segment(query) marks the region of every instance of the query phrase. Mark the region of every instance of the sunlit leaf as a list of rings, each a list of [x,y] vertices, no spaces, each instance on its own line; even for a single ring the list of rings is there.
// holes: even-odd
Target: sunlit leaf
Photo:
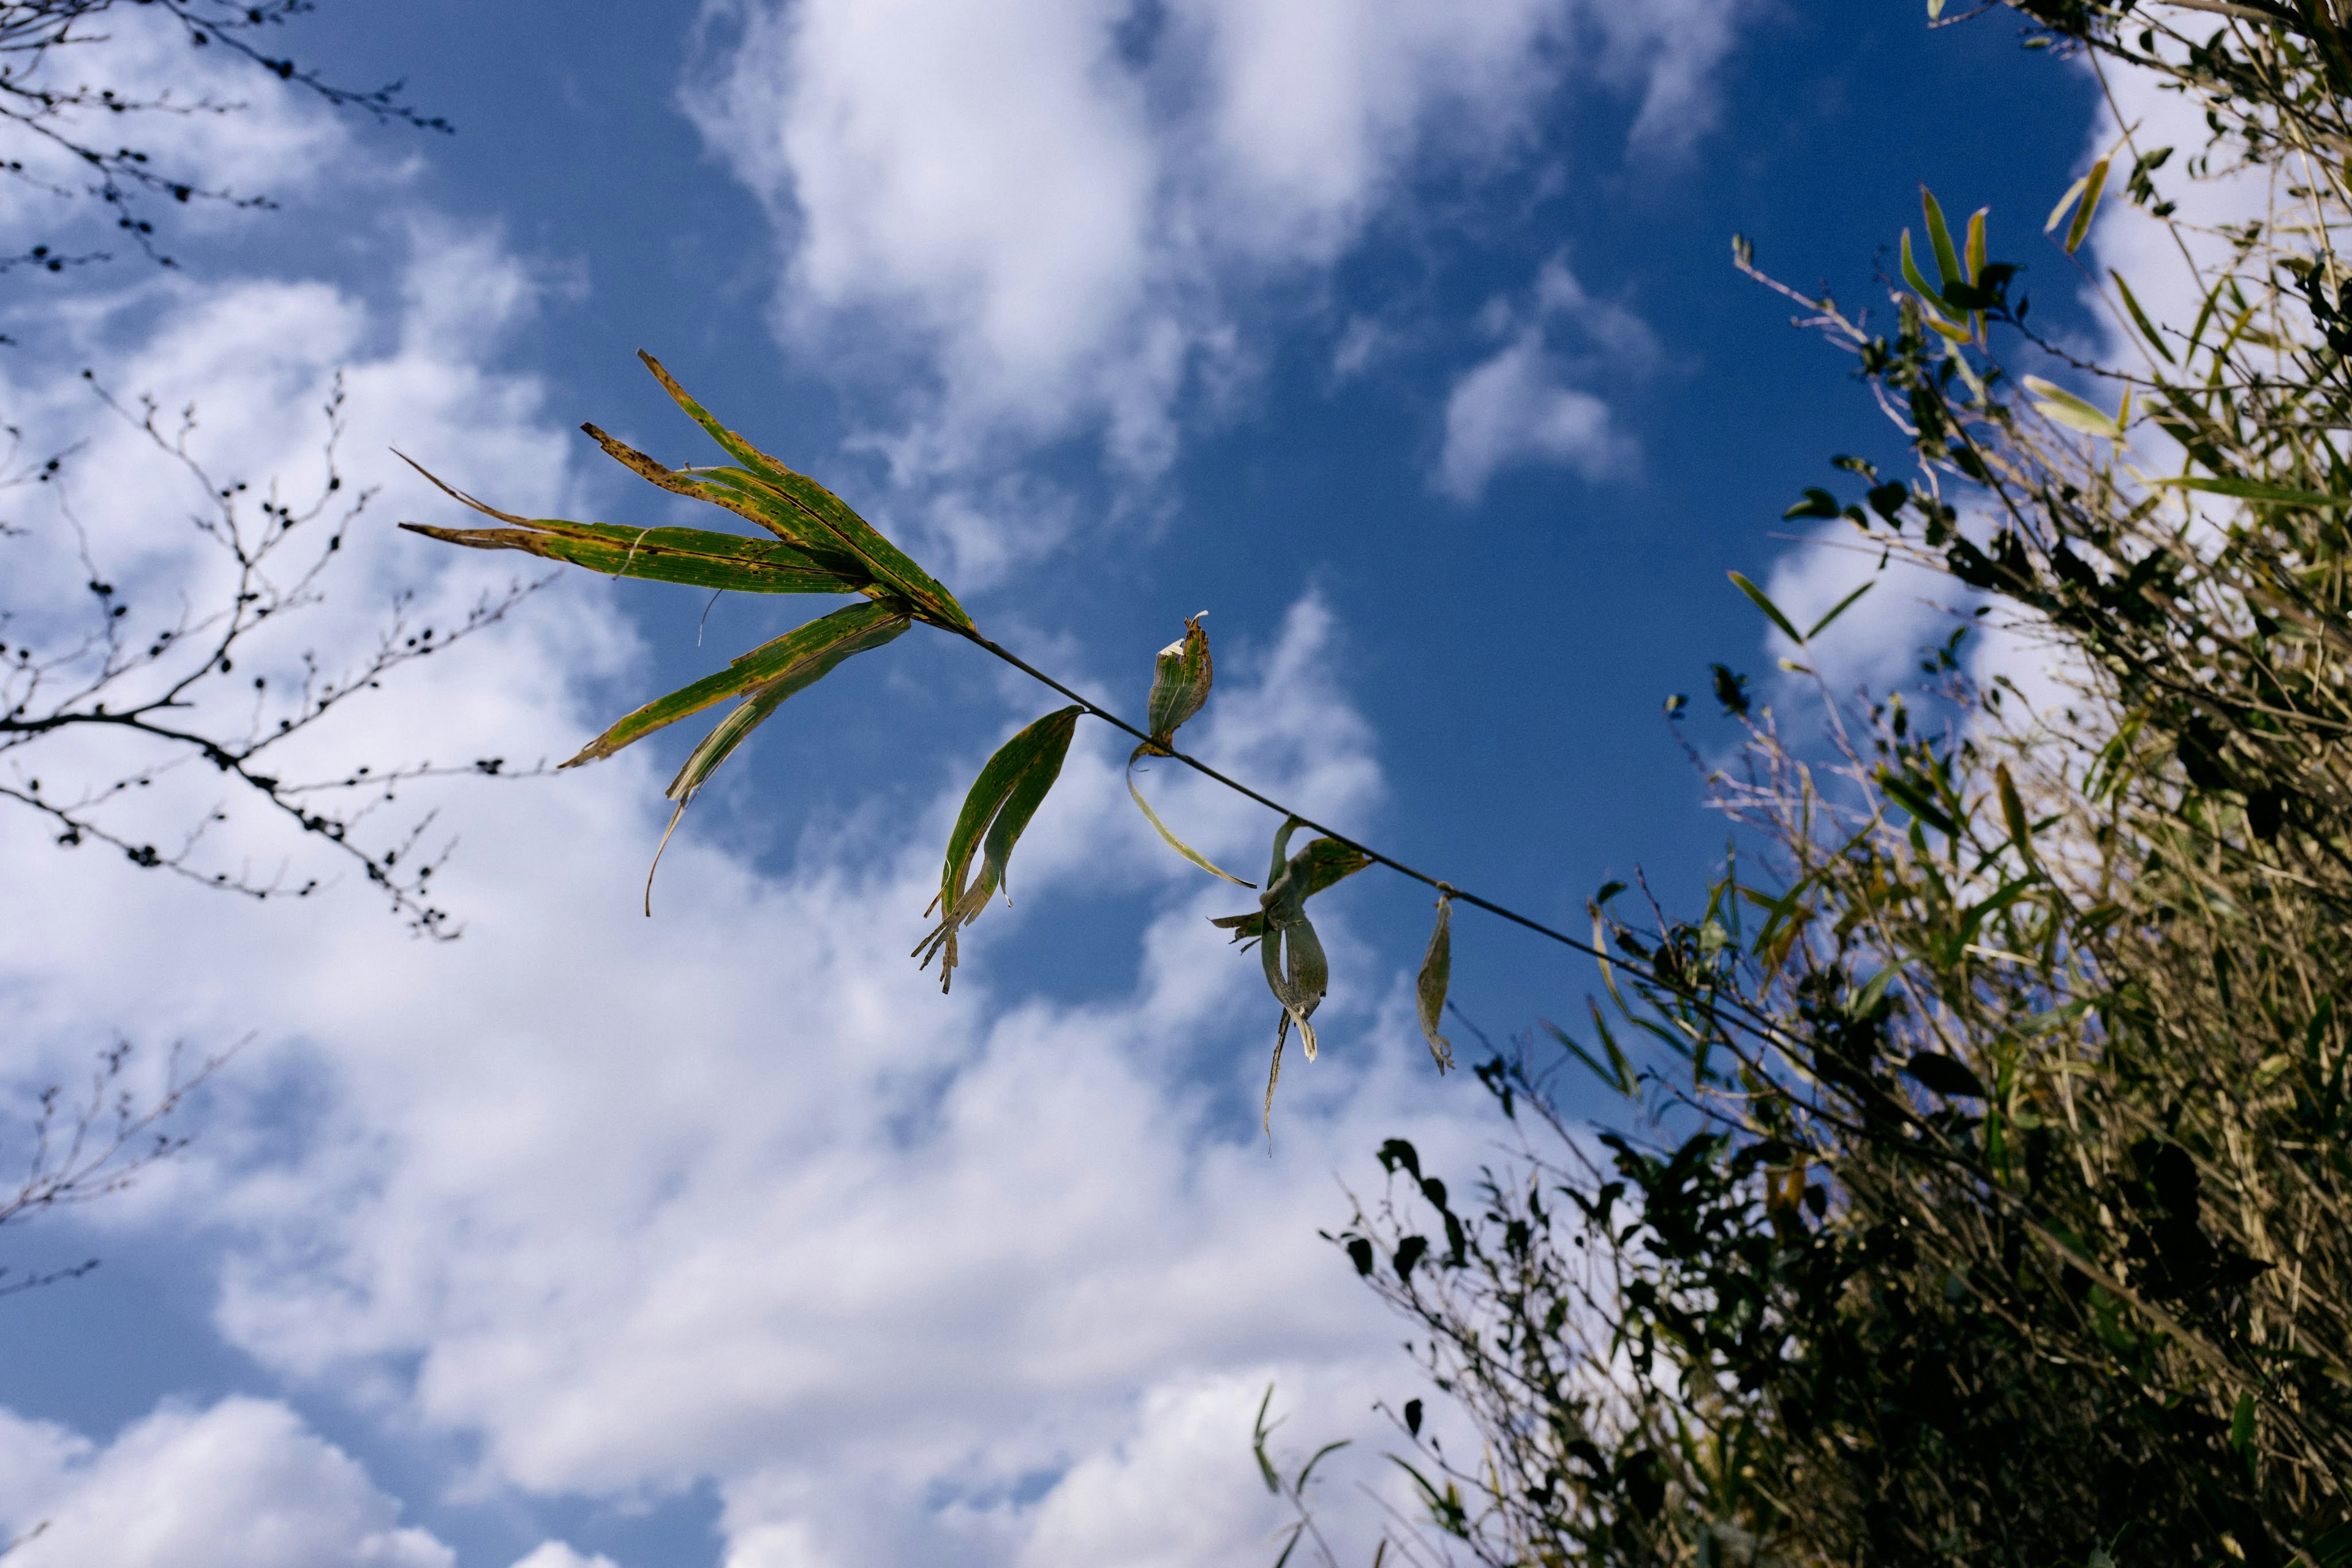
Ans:
[[[1923,212],[1929,239],[1937,265],[1942,285],[1946,287],[1970,280],[1963,271],[1960,260],[1938,202],[1927,187],[1922,184],[1921,192]]]
[[[653,879],[667,846],[697,792],[730,754],[789,698],[816,682],[852,655],[881,646],[903,633],[910,620],[902,607],[859,604],[833,613],[749,653],[726,670],[630,714],[564,765],[569,766],[608,754],[647,732],[732,695],[745,699],[695,747],[664,794],[677,804],[648,871],[644,904],[648,917]]]
[[[674,528],[636,528],[533,519],[522,527],[498,529],[452,529],[403,522],[402,529],[447,542],[473,548],[518,550],[613,576],[673,583],[701,588],[762,594],[819,593],[854,594],[861,584],[818,567],[804,552],[784,543],[706,531]]]
[[[1139,745],[1130,756],[1127,772],[1127,786],[1131,797],[1150,824],[1171,847],[1193,865],[1239,887],[1255,888],[1255,884],[1234,876],[1217,866],[1182,840],[1171,830],[1141,794],[1135,781],[1134,773],[1137,763],[1148,754],[1148,747]]]
[[[2097,207],[2109,168],[2109,158],[2101,158],[2086,174],[2080,200],[2063,242],[2063,248],[2070,255],[2076,251],[2085,239]]]
[[[1450,981],[1450,893],[1442,890],[1436,905],[1436,919],[1416,981],[1417,1017],[1441,1074],[1453,1067],[1451,1045],[1439,1028]]]
[[[646,735],[724,700],[786,687],[777,700],[808,686],[851,654],[877,647],[904,632],[910,620],[904,607],[877,604],[853,605],[810,622],[738,658],[727,668],[649,703],[623,718],[562,765],[568,768],[611,755]]]
[[[2317,508],[2352,508],[2352,497],[2334,496],[2320,492],[2294,489],[2242,479],[2188,477],[2154,481],[2162,486],[2262,502]]]
[[[971,618],[947,589],[862,519],[828,489],[763,453],[732,431],[722,426],[687,393],[655,358],[641,352],[640,358],[677,404],[741,466],[751,480],[800,511],[816,527],[830,533],[870,569],[875,577],[908,599],[927,618],[967,633],[974,629]]]
[[[2039,376],[2024,375],[2021,383],[2036,396],[2035,409],[2056,423],[2105,439],[2120,439],[2125,432],[2116,419],[2085,400]]]
[[[949,990],[958,960],[957,931],[978,918],[992,894],[1003,887],[1011,851],[1058,776],[1083,709],[1074,705],[1045,715],[1009,739],[989,760],[971,786],[950,836],[943,868],[940,891],[932,907],[940,912],[940,922],[913,952],[924,967],[940,957],[942,991]],[[974,875],[975,855],[981,862]]]
[[[1875,579],[1864,583],[1844,597],[1815,623],[1801,640],[1807,642],[1819,636],[1848,608],[1875,586]]]
[[[770,489],[750,483],[736,483],[730,477],[741,472],[731,468],[673,469],[589,423],[581,426],[607,454],[636,474],[669,492],[723,508],[806,552],[818,565],[858,583],[858,591],[879,595],[891,591],[876,580],[869,567],[829,531],[814,526],[800,510],[786,504]]]
[[[1738,588],[1767,616],[1769,620],[1793,642],[1801,645],[1807,640],[1767,595],[1742,574],[1733,571],[1726,574]]]
[[[2132,320],[2149,346],[2168,363],[2175,363],[2173,353],[2163,342],[2160,332],[2146,314],[2130,288],[2119,272],[2110,268],[2109,276],[2116,285]]]

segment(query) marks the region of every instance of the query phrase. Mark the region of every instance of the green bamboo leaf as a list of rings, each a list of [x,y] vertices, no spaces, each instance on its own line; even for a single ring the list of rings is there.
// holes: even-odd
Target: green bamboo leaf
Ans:
[[[723,508],[808,554],[819,566],[857,582],[857,591],[876,595],[889,591],[876,583],[868,566],[827,531],[812,527],[797,510],[783,505],[763,490],[752,495],[741,488],[716,481],[712,470],[673,469],[607,433],[591,422],[581,426],[610,456],[635,473],[669,492]]]
[[[408,522],[399,526],[431,538],[474,548],[520,550],[608,574],[750,592],[860,592],[867,585],[868,575],[846,554],[828,563],[791,542],[773,543],[706,531],[684,529],[634,529],[552,519],[533,519],[505,512],[457,489],[395,448],[395,453],[430,483],[467,508],[513,526],[504,529],[452,530]],[[611,450],[616,447],[656,474],[669,478],[667,469],[589,427]],[[690,486],[665,486],[707,500]]]
[[[1807,640],[1766,594],[1742,574],[1734,571],[1726,574],[1735,585],[1767,616],[1769,620],[1796,644],[1802,646]]]
[[[2087,237],[2109,169],[2109,158],[2101,158],[2088,172],[2084,178],[2083,192],[2063,243],[2063,249],[2070,255],[2076,251]]]
[[[1899,977],[1899,967],[1890,965],[1881,970],[1857,992],[1848,1005],[1849,1016],[1857,1018],[1866,1017],[1879,1004],[1895,980]]]
[[[1942,284],[1945,288],[1969,280],[1964,272],[1939,204],[1924,183],[1920,187],[1924,216],[1932,249],[1936,258]]]
[[[1800,641],[1808,642],[1817,637],[1832,624],[1849,607],[1856,602],[1875,585],[1876,579],[1866,582],[1848,595],[1817,621]]]
[[[2175,363],[2174,355],[2162,341],[2161,334],[2147,315],[2121,274],[2111,268],[2109,276],[2116,285],[2130,316],[2149,346],[2168,363]]]
[[[2352,498],[2334,496],[2320,492],[2294,489],[2242,479],[2187,477],[2153,481],[2158,485],[2267,503],[2319,508],[2352,508]]]
[[[902,633],[910,620],[903,606],[863,603],[847,606],[808,623],[740,657],[726,668],[640,708],[619,721],[562,765],[567,768],[608,756],[655,731],[726,700],[756,694],[777,685],[790,685],[777,701],[815,681],[850,654],[877,647]]]
[[[1004,886],[1010,853],[1057,778],[1083,710],[1075,705],[1052,712],[1024,728],[992,754],[971,786],[951,833],[943,866],[940,891],[930,908],[940,912],[940,921],[913,951],[923,968],[940,956],[943,993],[949,989],[958,960],[957,932],[978,918],[992,894]],[[976,854],[981,860],[975,876],[973,863]]]
[[[651,917],[650,896],[659,862],[684,814],[703,784],[738,746],[789,698],[816,682],[852,655],[881,646],[903,633],[910,620],[904,609],[861,604],[837,611],[746,655],[730,668],[630,715],[564,765],[569,766],[611,752],[680,717],[740,692],[746,699],[698,743],[664,794],[677,804],[648,870],[644,911]],[[634,723],[638,727],[616,741],[613,738]]]
[[[1140,793],[1134,779],[1136,763],[1148,754],[1147,746],[1139,745],[1130,756],[1127,771],[1127,786],[1131,797],[1148,821],[1170,847],[1189,862],[1236,886],[1254,889],[1255,885],[1233,875],[1215,865],[1176,836],[1166,825]]]
[[[871,570],[875,577],[914,604],[925,617],[962,632],[976,630],[969,616],[950,592],[823,485],[759,450],[734,432],[722,426],[688,395],[654,357],[640,351],[640,358],[677,404],[742,468],[751,482],[799,511],[816,528],[830,533]]]
[[[1912,251],[1910,232],[1906,227],[1902,233],[1899,248],[1901,271],[1906,282],[1921,300],[1930,307],[1931,314],[1946,308],[1939,291],[1928,283],[1916,263]]]
[[[1200,711],[1209,695],[1213,680],[1213,663],[1205,633],[1200,623],[1207,611],[1188,618],[1183,637],[1156,655],[1154,679],[1148,704],[1149,726],[1152,742],[1166,747],[1177,729]]]
[[[1987,223],[1990,207],[1981,207],[1969,216],[1963,260],[1965,265],[1965,281],[1971,286],[1977,285],[1980,279],[1987,258]]]
[[[609,575],[747,593],[856,593],[860,584],[817,566],[806,553],[788,544],[707,531],[675,528],[635,528],[537,518],[520,527],[501,529],[451,529],[405,522],[398,525],[406,531],[469,548],[518,550]]]
[[[1450,981],[1450,891],[1442,888],[1436,905],[1437,916],[1416,981],[1417,1017],[1441,1074],[1453,1067],[1451,1045],[1439,1028]]]
[[[2116,419],[2084,399],[2040,377],[2027,374],[2021,383],[2039,399],[2033,405],[2037,411],[2056,423],[2105,439],[2120,440],[2125,433]]]
[[[2033,849],[2031,823],[2005,763],[1996,765],[1995,773],[1996,786],[2004,820],[2013,844],[2029,865],[2039,865]]]

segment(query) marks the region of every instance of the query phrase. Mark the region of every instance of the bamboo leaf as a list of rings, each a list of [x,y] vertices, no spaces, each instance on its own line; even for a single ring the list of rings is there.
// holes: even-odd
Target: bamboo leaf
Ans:
[[[830,534],[870,569],[875,577],[910,601],[925,617],[960,631],[974,631],[973,622],[950,592],[824,486],[759,450],[736,433],[722,426],[683,390],[657,360],[641,351],[640,357],[674,400],[741,467],[752,486],[769,490],[782,502],[799,510],[813,526]]]
[[[1139,791],[1135,782],[1134,772],[1137,762],[1147,754],[1147,747],[1139,745],[1130,756],[1127,772],[1127,786],[1131,797],[1148,821],[1168,845],[1189,862],[1236,886],[1254,889],[1255,885],[1236,877],[1215,865],[1180,838],[1169,828]]]
[[[2077,177],[2066,189],[2045,220],[2044,230],[2045,234],[2054,231],[2086,188],[2088,176]]]
[[[1968,281],[1939,204],[1924,183],[1921,187],[1923,213],[1931,247],[1936,258],[1942,284],[1945,288]]]
[[[2352,498],[2333,496],[2319,492],[2294,489],[2242,479],[2186,477],[2154,481],[2157,485],[2262,502],[2318,508],[2352,508]]]
[[[1187,619],[1184,635],[1156,656],[1154,679],[1148,704],[1150,731],[1153,742],[1166,747],[1177,729],[1200,711],[1209,695],[1213,679],[1213,663],[1205,633],[1200,624],[1206,611]]]
[[[2087,401],[2042,378],[2026,374],[2021,383],[2038,398],[2032,406],[2054,422],[2095,437],[2119,441],[2125,433],[2116,419]]]
[[[2039,865],[2032,846],[2032,825],[2005,763],[1997,764],[1995,772],[1996,785],[2004,819],[2013,844],[2029,865]]]
[[[1769,619],[1795,643],[1801,647],[1807,640],[1765,593],[1742,574],[1734,571],[1726,574],[1735,585],[1767,616]]]
[[[1876,579],[1864,583],[1847,595],[1819,619],[1800,641],[1808,642],[1817,637],[1839,617],[1844,611],[1866,594],[1875,585]]]
[[[537,519],[512,529],[452,529],[403,522],[403,530],[467,548],[520,551],[613,576],[674,583],[700,588],[764,594],[819,593],[854,595],[861,584],[819,567],[805,552],[785,543],[707,531],[675,528],[635,528]]]
[[[2101,158],[2086,174],[2080,200],[2063,242],[2063,249],[2070,255],[2076,251],[2085,239],[2097,207],[2109,168],[2109,158]]]
[[[746,699],[695,747],[664,794],[677,804],[649,867],[644,910],[649,918],[652,886],[664,851],[696,793],[730,754],[789,698],[816,682],[853,654],[881,646],[902,633],[910,621],[904,609],[861,604],[832,613],[746,655],[728,669],[631,714],[563,766],[603,756],[687,714],[740,692]]]
[[[581,426],[610,456],[636,474],[667,491],[725,509],[809,555],[818,565],[857,582],[857,591],[877,594],[889,591],[877,583],[869,567],[829,532],[811,526],[803,515],[762,489],[723,482],[734,470],[673,469],[589,423]]]
[[[2109,276],[2116,285],[2132,320],[2149,346],[2168,363],[2175,363],[2174,355],[2163,342],[2160,333],[2145,312],[2128,285],[2119,272],[2110,268]]]
[[[1416,1001],[1418,1020],[1441,1074],[1454,1066],[1450,1043],[1439,1029],[1450,981],[1450,892],[1442,889],[1436,905],[1436,919],[1417,978]]]
[[[1336,838],[1318,837],[1300,853],[1306,861],[1305,898],[1311,898],[1370,864],[1370,858],[1360,850]],[[1239,942],[1265,935],[1265,912],[1262,909],[1240,915],[1212,918],[1211,924],[1234,931],[1233,942]]]
[[[978,918],[992,894],[1003,885],[1010,853],[1057,777],[1083,710],[1075,705],[1054,711],[1029,725],[1002,745],[984,765],[967,795],[951,834],[943,865],[940,892],[931,907],[940,912],[940,921],[912,952],[927,969],[934,957],[941,958],[942,992],[949,990],[958,960],[957,931]],[[974,876],[975,855],[981,861]]]
[[[1929,308],[1927,318],[1928,325],[1947,333],[1957,330],[1942,319],[1942,313],[1951,309],[1936,288],[1930,285],[1913,257],[1909,231],[1906,227],[1903,232],[1900,243],[1900,266],[1905,281]]]
[[[863,603],[847,606],[808,623],[740,657],[726,668],[649,703],[621,719],[562,765],[571,767],[609,756],[647,734],[719,702],[796,680],[775,701],[806,687],[850,654],[882,645],[901,633],[910,621],[903,606]]]

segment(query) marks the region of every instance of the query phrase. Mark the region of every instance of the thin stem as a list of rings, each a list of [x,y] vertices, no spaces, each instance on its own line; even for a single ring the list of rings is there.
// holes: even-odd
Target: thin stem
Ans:
[[[1611,963],[1623,964],[1626,961],[1476,894],[1434,878],[1327,826],[1234,779],[1196,758],[1165,745],[1114,712],[1096,703],[977,632],[960,630],[960,634],[992,654],[1076,702],[1087,713],[1147,743],[1155,745],[1155,750],[1257,803],[1360,853],[1369,859],[1450,895],[1455,900],[1478,907],[1580,952]]]

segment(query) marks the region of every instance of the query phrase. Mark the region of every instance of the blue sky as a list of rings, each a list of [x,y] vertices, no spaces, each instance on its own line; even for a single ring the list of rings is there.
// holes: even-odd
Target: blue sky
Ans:
[[[189,569],[154,526],[184,502],[90,413],[74,373],[199,405],[221,464],[257,476],[309,461],[310,405],[337,367],[353,388],[352,471],[385,489],[320,635],[359,637],[394,590],[453,605],[508,566],[390,531],[392,520],[463,521],[383,454],[393,443],[498,505],[635,523],[688,520],[572,433],[586,418],[678,463],[705,454],[633,356],[650,349],[724,419],[835,486],[951,584],[992,636],[1139,713],[1152,653],[1205,607],[1222,683],[1197,731],[1206,754],[1414,864],[1571,929],[1598,883],[1642,868],[1670,902],[1700,889],[1722,839],[1660,702],[1691,692],[1693,743],[1718,747],[1706,665],[1771,663],[1730,567],[1825,604],[1839,573],[1797,556],[1780,510],[1841,451],[1891,456],[1888,435],[1841,363],[1727,265],[1735,230],[1780,275],[1864,301],[1924,179],[1961,211],[1983,205],[2042,311],[2067,323],[2074,285],[2038,222],[2085,158],[2095,95],[2074,68],[2021,54],[2004,17],[1929,34],[1916,5],[1515,3],[1493,7],[719,0],[619,7],[326,5],[288,43],[343,79],[398,78],[456,136],[373,128],[237,77],[247,115],[185,132],[184,153],[280,210],[185,217],[169,276],[137,263],[5,280],[9,416],[37,440],[85,440],[73,504],[155,593]],[[1378,1185],[1378,1140],[1408,1131],[1466,1172],[1496,1134],[1475,1083],[1433,1075],[1406,994],[1430,913],[1420,889],[1372,872],[1325,900],[1335,974],[1322,1060],[1286,1070],[1270,1156],[1255,1128],[1272,1004],[1202,916],[1244,906],[1160,850],[1124,799],[1108,736],[1087,735],[1021,854],[1021,902],[980,922],[951,997],[903,960],[955,799],[992,745],[1060,700],[921,629],[789,704],[688,815],[645,922],[635,905],[683,737],[559,778],[444,791],[458,943],[414,944],[353,885],[310,905],[248,907],[47,847],[29,823],[0,824],[11,886],[0,985],[19,1025],[21,1090],[107,1038],[249,1044],[198,1111],[191,1154],[109,1205],[24,1229],[10,1262],[103,1254],[91,1278],[3,1302],[16,1348],[1,1369],[0,1514],[58,1521],[26,1563],[264,1562],[239,1521],[278,1518],[287,1561],[537,1567],[1234,1562],[1269,1525],[1245,1450],[1249,1413],[1277,1380],[1297,1432],[1373,1437],[1369,1402],[1417,1391],[1392,1330],[1317,1235]],[[345,743],[404,755],[564,755],[609,719],[807,616],[809,605],[579,580],[397,692]],[[1455,921],[1455,1001],[1496,1038],[1581,1009],[1582,963],[1467,910]],[[1155,774],[1161,809],[1236,869],[1258,865],[1272,819]],[[1887,593],[1855,617],[1842,673],[1886,679],[1935,617]],[[131,80],[182,66],[123,22]]]

